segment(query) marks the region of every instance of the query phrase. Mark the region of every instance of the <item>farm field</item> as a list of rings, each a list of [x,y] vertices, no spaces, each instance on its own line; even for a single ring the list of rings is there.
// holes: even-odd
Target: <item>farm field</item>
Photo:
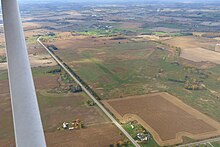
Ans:
[[[211,62],[216,64],[220,64],[220,60],[219,59],[220,53],[215,51],[216,43],[217,45],[218,41],[214,39],[210,38],[201,37],[197,36],[184,36],[180,37],[174,37],[170,39],[168,39],[164,41],[163,42],[171,46],[173,46],[181,48],[181,52],[180,57],[195,62]]]
[[[220,111],[217,109],[220,105],[218,98],[219,96],[219,76],[220,78],[219,67],[217,64],[204,62],[195,62],[184,59],[178,55],[175,47],[148,40],[140,41],[134,41],[128,37],[124,39],[120,38],[116,40],[112,37],[96,37],[86,36],[69,36],[64,39],[60,38],[51,42],[45,42],[45,44],[54,45],[59,49],[54,52],[78,74],[98,95],[102,99],[111,99],[115,98],[147,94],[157,92],[168,92],[182,100],[185,103],[215,119],[216,120],[220,121]],[[194,81],[201,81],[205,88],[198,90],[187,89],[186,84]]]
[[[164,46],[154,42],[148,41],[133,41],[128,38],[117,38],[119,39],[101,37],[101,38],[86,37],[82,39],[82,38],[75,37],[64,40],[60,40],[50,43],[44,42],[47,44],[52,44],[56,46],[59,50],[54,52],[66,63],[99,94],[101,98],[111,98],[133,94],[139,94],[139,92],[135,93],[136,90],[131,93],[126,93],[129,92],[131,87],[135,86],[143,79],[147,80],[145,73],[148,59],[154,54],[158,52],[157,47],[162,47]],[[161,57],[166,56],[167,52],[166,51],[162,51]],[[139,83],[140,91],[143,83]]]
[[[102,102],[121,122],[125,123],[132,120],[136,120],[143,126],[151,133],[158,144],[162,146],[179,144],[183,141],[182,137],[188,137],[197,140],[208,138],[220,135],[220,124],[212,119],[189,106],[185,104],[175,97],[167,93],[157,93],[153,94],[138,96],[134,96],[121,99],[122,98],[110,100],[103,100]]]
[[[121,141],[123,142],[125,138],[120,132],[96,106],[88,106],[86,102],[90,99],[83,93],[72,93],[64,91],[69,84],[75,84],[73,83],[67,83],[67,79],[66,81],[61,80],[62,74],[53,71],[59,71],[59,66],[54,66],[52,67],[37,67],[33,68],[34,81],[36,86],[39,105],[44,129],[47,143],[49,147],[60,146],[71,146],[75,145],[84,146],[88,146],[90,143],[97,147],[102,146],[107,146],[111,144],[116,144]],[[3,147],[10,146],[14,146],[14,140],[13,129],[12,116],[8,84],[7,75],[7,71],[0,71],[1,78],[0,81],[0,113],[1,117],[0,122],[0,146]],[[57,130],[57,128],[61,127],[63,122],[74,121],[72,120],[79,119],[83,122],[84,127],[83,129],[71,131],[67,130]],[[104,138],[100,141],[99,138]]]
[[[98,125],[86,128],[82,130],[76,130],[73,132],[65,131],[61,132],[57,131],[53,132],[47,132],[45,133],[47,144],[48,147],[64,147],[62,146],[69,147],[76,146],[83,147],[88,146],[92,144],[95,147],[103,147],[108,146],[111,144],[115,144],[121,140],[119,139],[123,139],[119,133],[116,127],[112,124],[100,124],[102,125]],[[3,147],[9,147],[7,146],[16,147],[12,145],[15,143],[13,142],[15,141],[9,138],[7,139],[0,140],[0,146]],[[108,132],[108,135],[106,135],[106,132]],[[101,140],[99,139],[102,138]]]
[[[141,128],[145,127],[147,133],[152,132],[153,138],[145,142],[140,143],[142,147],[156,147],[164,145],[195,142],[193,141],[215,136],[219,137],[220,107],[220,52],[215,49],[220,40],[219,26],[220,22],[220,2],[212,3],[187,3],[175,0],[175,2],[142,1],[109,3],[105,1],[99,2],[86,3],[79,1],[74,1],[21,2],[20,7],[29,56],[33,72],[41,114],[48,146],[94,146],[101,147],[119,144],[131,145],[127,140],[99,109],[96,105],[89,106],[92,102],[83,92],[75,93],[71,90],[77,86],[60,68],[36,40],[41,35],[41,41],[78,75],[94,92],[98,100],[102,101],[111,108],[117,118],[124,122],[136,119],[142,124],[135,124]],[[10,100],[7,76],[7,60],[5,50],[3,27],[0,27],[0,147],[14,145]],[[83,129],[74,131],[58,130],[64,121],[68,122],[79,118],[85,126]],[[121,124],[135,140],[141,141],[137,136],[140,130],[132,129],[130,122]],[[215,147],[220,143],[213,143]]]
[[[33,42],[29,42],[27,43],[28,47],[29,58],[31,66],[34,67],[43,67],[54,66],[58,64],[47,54],[47,53],[40,45],[35,42],[37,38],[38,37],[34,37],[32,41],[35,41]],[[3,62],[0,62],[0,69],[3,70],[7,70],[7,61]],[[6,51],[4,47],[2,49],[0,46],[0,58],[6,57]],[[0,43],[2,45],[5,43]]]
[[[210,62],[218,64],[220,64],[220,58],[219,60],[220,54],[219,52],[217,52],[201,48],[188,48],[186,49],[182,49],[181,56],[182,58],[190,60],[196,62]]]
[[[203,48],[209,50],[214,50],[215,48],[216,43],[218,43],[218,41],[212,38],[208,38],[199,36],[182,36],[178,37],[173,37],[164,41],[166,43],[177,47],[184,48]]]
[[[211,144],[215,146],[213,147],[219,147],[220,146],[220,142],[215,142]]]

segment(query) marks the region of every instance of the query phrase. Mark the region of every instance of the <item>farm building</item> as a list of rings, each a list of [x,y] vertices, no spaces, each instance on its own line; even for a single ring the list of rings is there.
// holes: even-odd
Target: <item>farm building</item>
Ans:
[[[216,44],[215,49],[215,51],[220,52],[220,44]]]
[[[137,137],[140,141],[147,141],[148,139],[147,135],[143,133],[139,133],[138,132]]]

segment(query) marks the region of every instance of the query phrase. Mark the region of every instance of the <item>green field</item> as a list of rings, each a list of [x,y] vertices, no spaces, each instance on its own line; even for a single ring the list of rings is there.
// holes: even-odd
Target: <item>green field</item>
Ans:
[[[220,147],[220,143],[218,142],[215,142],[211,143],[214,147]],[[210,146],[210,145],[209,144],[209,146]]]
[[[127,30],[117,28],[113,28],[111,29],[90,29],[80,32],[81,31],[77,32],[74,32],[82,35],[95,36],[99,36],[97,37],[105,36],[107,37],[121,34],[125,34],[129,31]]]
[[[75,51],[67,50],[67,52],[58,50],[57,55],[61,57],[71,68],[75,70],[77,74],[91,86],[102,99],[114,98],[145,94],[155,92],[168,92],[176,96],[188,104],[217,120],[220,121],[220,110],[216,109],[220,106],[220,102],[218,99],[218,94],[220,87],[220,66],[216,66],[210,69],[200,69],[184,65],[180,59],[177,52],[174,54],[167,51],[170,47],[156,42],[148,41],[144,42],[132,41],[125,43],[115,43],[110,46],[99,48],[91,48],[91,50],[86,50],[79,53]],[[185,88],[186,80],[192,83],[196,81],[202,81],[206,88],[202,90],[188,90]],[[78,61],[77,64],[72,64],[71,61]],[[101,53],[104,52],[105,54],[101,56],[97,53]],[[158,49],[158,47],[165,48],[165,50]],[[170,49],[175,50],[175,47]],[[215,93],[210,92],[215,90]]]
[[[8,78],[8,72],[5,70],[0,70],[0,80],[4,80]]]
[[[134,128],[132,129],[130,122],[129,123],[123,124],[123,128],[136,140],[138,140],[137,136],[136,135],[141,132],[146,131],[140,124],[133,124]],[[151,139],[150,139],[146,142],[140,143],[141,147],[159,147],[159,146],[152,137]]]
[[[41,36],[41,40],[46,41],[44,42],[50,41],[54,41],[55,39],[59,37],[59,35],[58,34],[54,34],[50,35],[46,34],[48,35]],[[39,36],[38,35],[34,35],[36,36],[26,37],[26,40],[29,45],[30,44],[36,44],[37,42],[37,40]]]

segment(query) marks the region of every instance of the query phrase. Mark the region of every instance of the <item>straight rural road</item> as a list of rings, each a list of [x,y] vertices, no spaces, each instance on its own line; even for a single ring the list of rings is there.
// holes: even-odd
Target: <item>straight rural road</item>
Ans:
[[[46,50],[59,65],[73,78],[75,82],[81,86],[83,90],[96,104],[107,116],[118,128],[136,147],[140,147],[140,146],[127,132],[117,121],[105,108],[95,97],[91,94],[77,78],[70,72],[66,66],[64,66],[64,64],[54,55],[55,54],[51,52],[40,40],[41,37],[40,36],[37,40]]]
[[[182,145],[176,146],[179,147],[188,147],[197,146],[205,144],[211,144],[211,142],[219,142],[220,141],[220,137],[217,137],[217,138],[202,140],[204,141],[199,141],[192,143]]]

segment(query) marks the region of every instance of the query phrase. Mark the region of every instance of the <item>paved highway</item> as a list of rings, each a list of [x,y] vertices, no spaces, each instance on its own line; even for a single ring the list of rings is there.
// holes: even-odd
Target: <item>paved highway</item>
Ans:
[[[202,145],[207,144],[211,145],[211,142],[219,142],[220,141],[220,137],[217,137],[217,138],[202,140],[204,141],[199,141],[192,143],[182,145],[176,146],[179,147],[189,147],[198,146]]]
[[[114,124],[118,127],[120,131],[124,133],[124,134],[136,147],[140,147],[140,146],[124,129],[116,120],[103,106],[95,97],[91,94],[77,78],[68,70],[69,69],[64,66],[64,64],[50,51],[40,40],[40,36],[37,40],[46,50],[59,65],[73,78],[75,82],[81,86],[84,91],[96,104]]]

